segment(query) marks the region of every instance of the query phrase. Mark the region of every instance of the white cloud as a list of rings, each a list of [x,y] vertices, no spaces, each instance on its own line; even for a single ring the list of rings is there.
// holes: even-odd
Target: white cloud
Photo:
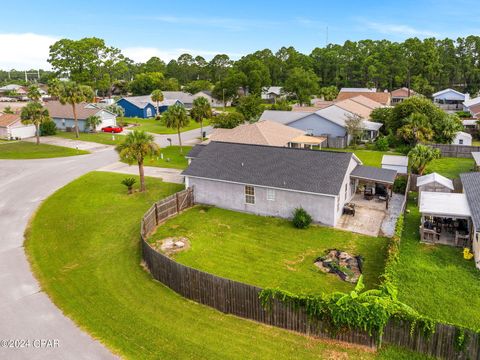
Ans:
[[[33,33],[4,33],[0,35],[0,47],[1,51],[0,62],[0,69],[10,70],[11,69],[23,70],[30,69],[50,69],[50,65],[47,61],[49,53],[49,46],[58,40],[58,39],[52,36],[35,34]]]
[[[421,29],[417,29],[411,26],[402,24],[381,23],[366,21],[364,23],[366,27],[370,29],[378,32],[382,34],[393,35],[397,35],[407,37],[417,36],[420,37],[432,37],[439,36],[439,34],[433,31]]]
[[[167,62],[173,59],[177,59],[181,55],[185,53],[193,55],[194,57],[198,55],[202,56],[208,60],[212,58],[216,55],[225,52],[218,51],[200,50],[180,48],[172,49],[161,49],[153,47],[130,47],[122,49],[122,53],[129,58],[136,62],[144,62],[154,56],[161,58],[163,61]],[[236,53],[227,53],[230,57],[234,59],[238,58],[242,56],[242,54]]]

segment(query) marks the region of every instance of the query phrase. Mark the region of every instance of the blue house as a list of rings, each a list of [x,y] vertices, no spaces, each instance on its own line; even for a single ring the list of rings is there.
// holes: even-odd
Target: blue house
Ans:
[[[117,101],[117,104],[124,109],[125,115],[127,117],[152,118],[156,116],[156,102],[152,101],[150,95],[146,95],[144,96],[140,96],[124,97]],[[166,99],[159,103],[159,112],[162,113],[168,109],[168,107],[177,104],[184,105],[181,101],[177,99]]]

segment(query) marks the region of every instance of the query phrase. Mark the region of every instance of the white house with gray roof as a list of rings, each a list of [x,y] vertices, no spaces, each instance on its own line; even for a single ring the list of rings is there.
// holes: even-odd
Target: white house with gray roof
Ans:
[[[342,148],[348,145],[351,141],[351,137],[347,132],[346,123],[348,118],[357,115],[336,105],[332,105],[314,112],[288,111],[277,111],[267,110],[261,115],[260,120],[270,120],[302,130],[311,135],[318,136],[327,137],[328,147],[333,147]],[[377,139],[382,124],[363,119],[362,124],[364,132],[362,139],[366,141]]]
[[[396,171],[363,166],[361,162],[353,153],[309,150],[270,146],[219,142],[212,141],[207,145],[196,145],[188,156],[193,160],[184,172],[186,187],[193,187],[196,202],[232,210],[253,213],[259,215],[291,218],[293,211],[302,206],[312,217],[315,222],[335,227],[343,211],[344,205],[350,201],[355,193],[360,180],[369,180],[392,184],[396,176]]]

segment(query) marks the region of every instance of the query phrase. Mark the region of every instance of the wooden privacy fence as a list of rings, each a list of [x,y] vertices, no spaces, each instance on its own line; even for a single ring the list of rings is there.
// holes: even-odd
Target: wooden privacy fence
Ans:
[[[309,317],[304,308],[300,307],[274,299],[269,309],[264,309],[259,296],[261,288],[214,275],[180,264],[152,248],[147,241],[147,235],[153,231],[160,222],[193,205],[193,189],[187,189],[160,201],[154,204],[147,212],[142,220],[141,233],[142,256],[145,263],[154,278],[184,297],[226,313],[285,329],[321,338],[329,338],[376,348],[375,338],[361,330],[349,330],[333,333],[325,323],[317,319]],[[383,343],[401,346],[419,352],[445,359],[463,359],[480,360],[480,340],[478,334],[468,330],[464,331],[466,340],[464,350],[460,352],[455,345],[458,337],[458,329],[453,326],[444,324],[437,324],[435,333],[428,337],[417,330],[411,336],[410,331],[410,323],[392,321],[386,326],[383,338]]]
[[[439,149],[443,157],[467,158],[472,158],[471,152],[480,152],[480,146],[457,145],[451,144],[429,144],[430,147]]]
[[[144,215],[141,222],[141,229],[142,237],[146,237],[150,233],[156,228],[158,224],[186,209],[194,205],[193,188],[188,188],[179,192],[178,192],[155,203],[152,206]]]

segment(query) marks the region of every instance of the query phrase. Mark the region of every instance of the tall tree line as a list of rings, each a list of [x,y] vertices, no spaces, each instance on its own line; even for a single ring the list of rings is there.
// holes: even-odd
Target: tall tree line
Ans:
[[[314,93],[323,87],[331,86],[342,87],[363,87],[368,86],[391,90],[403,86],[408,86],[427,96],[440,89],[451,87],[474,94],[480,90],[480,36],[469,36],[456,39],[410,38],[402,42],[379,40],[346,41],[343,45],[335,44],[316,48],[309,54],[304,54],[291,47],[283,47],[275,52],[269,49],[259,50],[234,61],[224,54],[218,54],[209,61],[202,57],[184,54],[166,63],[158,57],[153,57],[144,63],[135,63],[123,55],[119,49],[106,45],[103,39],[87,38],[78,40],[62,39],[51,46],[48,60],[57,76],[66,77],[81,84],[90,85],[101,95],[109,95],[113,89],[122,92],[144,93],[156,88],[164,90],[177,90],[184,86],[193,89],[204,87],[214,91],[217,97],[233,98],[239,87],[250,93],[259,93],[264,86],[275,85],[284,86],[302,74],[308,77],[308,83],[314,82],[317,86],[310,88]],[[0,81],[7,82],[4,72],[0,72]]]

